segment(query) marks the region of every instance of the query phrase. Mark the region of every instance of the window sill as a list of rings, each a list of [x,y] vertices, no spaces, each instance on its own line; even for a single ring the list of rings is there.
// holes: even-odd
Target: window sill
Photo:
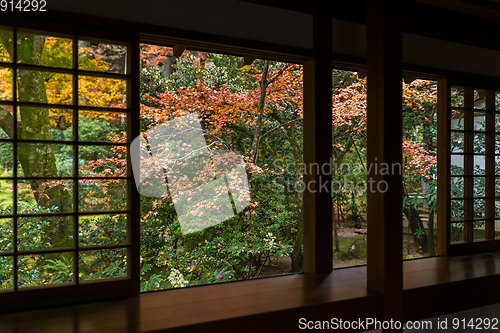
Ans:
[[[355,320],[359,318],[382,318],[383,296],[366,290],[366,267],[355,267],[336,270],[329,274],[300,274],[221,284],[147,293],[127,299],[0,315],[0,332],[24,332],[43,331],[54,332],[152,332],[173,329],[177,332],[211,331],[237,331],[241,332],[268,331],[297,331],[300,318],[323,321],[338,318],[345,320]],[[500,252],[457,257],[443,257],[405,261],[404,266],[404,311],[406,320],[421,319],[500,302]]]

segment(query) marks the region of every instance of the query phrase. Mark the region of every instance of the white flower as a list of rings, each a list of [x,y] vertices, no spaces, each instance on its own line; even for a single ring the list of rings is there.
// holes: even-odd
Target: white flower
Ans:
[[[276,237],[270,232],[268,232],[264,239],[264,242],[265,240],[267,250],[269,250],[270,251],[273,247],[275,243]]]
[[[174,288],[178,288],[187,286],[189,283],[189,281],[184,279],[183,275],[182,274],[179,270],[175,269],[172,269],[169,276],[168,275],[168,279],[170,282],[172,287]]]

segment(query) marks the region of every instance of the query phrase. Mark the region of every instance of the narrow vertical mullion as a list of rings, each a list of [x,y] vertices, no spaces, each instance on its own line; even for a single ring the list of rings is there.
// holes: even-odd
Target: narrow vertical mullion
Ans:
[[[79,210],[78,205],[79,191],[78,172],[79,168],[78,135],[78,64],[78,42],[79,36],[75,35],[73,42],[73,87],[73,92],[72,96],[73,100],[73,156],[74,160],[73,167],[73,219],[74,226],[73,231],[74,248],[73,255],[73,281],[77,286],[79,283],[79,238],[79,217],[78,212]]]
[[[464,203],[464,217],[467,222],[464,223],[464,242],[473,242],[473,201],[471,198],[473,197],[474,177],[473,178],[474,170],[474,135],[472,132],[474,128],[474,111],[472,111],[473,107],[473,89],[469,87],[464,87],[464,107],[468,109],[465,116],[464,127],[465,132],[464,137],[465,144],[464,145],[464,175],[466,176],[464,179],[464,195],[467,199]]]
[[[495,133],[495,116],[494,112],[486,112],[486,124],[485,129],[488,134],[486,134],[486,163],[485,172],[486,176],[485,183],[485,194],[488,198],[486,201],[486,213],[485,234],[485,238],[489,240],[494,240],[495,236],[494,234],[495,224],[494,217],[495,219],[495,198],[494,200],[495,192]],[[495,102],[493,90],[487,90],[486,101],[486,110],[494,110],[494,104]]]
[[[135,137],[139,136],[140,132],[140,103],[139,99],[140,93],[140,65],[139,35],[134,35],[131,42],[128,46],[127,70],[130,71],[131,76],[127,86],[127,103],[131,110],[127,115],[127,139],[128,143],[127,152],[127,176],[133,176],[130,149],[130,144]],[[127,181],[127,209],[131,211],[127,216],[127,238],[130,245],[127,250],[127,273],[132,282],[135,293],[140,293],[140,196],[136,186],[133,185],[133,178]]]
[[[17,178],[18,174],[17,169],[17,150],[18,142],[17,133],[18,129],[17,116],[18,111],[17,102],[17,31],[17,27],[13,27],[13,54],[12,58],[13,67],[12,71],[13,77],[13,87],[12,85],[13,93],[13,133],[13,185],[13,236],[14,240],[13,247],[14,252],[13,261],[13,281],[14,291],[18,291],[18,220],[17,183]]]
[[[450,165],[451,157],[450,153],[451,107],[451,87],[447,78],[441,78],[438,82],[438,92],[437,109],[438,116],[437,147],[437,159],[438,163],[437,170],[437,217],[438,221],[437,226],[437,249],[438,255],[443,256],[447,255],[450,244],[450,177]]]

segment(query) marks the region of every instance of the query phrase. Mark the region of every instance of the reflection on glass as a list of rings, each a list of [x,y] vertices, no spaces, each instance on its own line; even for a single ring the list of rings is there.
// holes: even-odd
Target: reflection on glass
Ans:
[[[13,213],[13,204],[14,198],[13,185],[13,181],[11,180],[0,179],[0,188],[1,192],[0,197],[0,214],[1,216],[14,214]]]
[[[451,194],[450,194],[452,198],[460,198],[464,197],[464,178],[462,177],[451,177],[450,180],[450,190]]]
[[[79,146],[79,176],[92,177],[122,177],[127,176],[127,150],[125,146],[106,146],[88,145],[88,146]]]
[[[464,155],[451,155],[450,158],[450,171],[451,175],[464,175]]]
[[[12,116],[13,112],[13,108],[11,105],[1,104],[0,105],[0,120],[1,118],[3,124],[0,128],[0,139],[12,139],[13,133],[13,120]]]
[[[500,220],[495,220],[494,225],[494,231],[495,239],[500,239]]]
[[[485,228],[486,222],[484,221],[474,221],[473,224],[473,236],[474,240],[483,239],[485,239],[486,238],[485,233]]]
[[[0,257],[0,290],[10,289],[13,288],[13,257],[6,256],[4,257]]]
[[[73,182],[70,180],[52,180],[37,179],[33,180],[18,180],[18,195],[24,195],[24,199],[22,201],[18,200],[18,213],[31,215],[45,213],[67,213],[73,211]]]
[[[27,102],[44,103],[68,105],[72,104],[72,75],[45,71],[17,70],[17,83],[18,87],[17,95],[18,101],[23,102]]]
[[[78,43],[79,55],[78,64],[78,68],[82,70],[105,72],[114,73],[126,74],[126,65],[127,47],[122,45],[104,43],[100,42],[95,42],[83,40],[79,40]]]
[[[28,217],[21,217],[18,221],[18,249],[23,250],[42,249],[57,248],[72,247],[73,243],[73,217],[69,216],[58,216],[54,217],[40,216],[32,216]]]
[[[73,145],[55,144],[33,143],[20,143],[18,145],[18,177],[70,177],[73,173]]]
[[[13,99],[13,72],[11,68],[8,68],[0,67],[0,100],[3,101],[12,101]]]
[[[33,254],[23,255],[18,257],[18,284],[20,288],[34,286],[73,282],[73,257],[72,253],[66,252],[61,253],[41,254]]]
[[[459,222],[461,223],[451,223],[450,226],[450,239],[451,243],[464,241],[464,227],[465,223],[463,222]]]
[[[127,224],[127,218],[126,214],[117,214],[111,215],[106,214],[106,215],[80,216],[79,221],[79,246],[87,246],[109,244],[121,244],[126,243],[127,234],[126,230]]]
[[[454,107],[464,107],[464,89],[463,87],[453,86],[452,85],[450,95],[451,93],[451,106]]]
[[[451,216],[450,215],[451,220],[463,220],[464,218],[464,201],[462,200],[451,200],[450,204],[450,208]]]
[[[485,175],[486,157],[487,156],[481,155],[474,155],[474,175]]]
[[[44,66],[64,68],[72,68],[72,39],[30,33],[19,31],[17,33],[17,63]]]
[[[116,142],[125,143],[127,139],[126,126],[126,113],[120,112],[113,112],[83,111],[79,111],[79,140],[83,142]]]
[[[18,107],[17,119],[18,121],[18,128],[17,135],[19,139],[40,140],[73,141],[73,129],[72,125],[73,115],[73,111],[69,109],[50,108],[40,107]]]
[[[102,250],[80,251],[79,256],[79,269],[80,275],[79,277],[80,281],[101,279],[106,278],[122,277],[127,276],[126,249],[104,249]]]
[[[13,35],[12,30],[8,30],[4,28],[0,28],[0,62],[11,63],[12,59],[8,51],[7,50],[6,45],[12,44],[13,40]]]
[[[13,222],[12,218],[0,218],[0,252],[5,252],[14,250],[13,249],[13,245],[14,241],[13,234]]]
[[[486,117],[484,112],[474,112],[474,130],[477,131],[485,131],[486,126]]]
[[[127,81],[123,79],[116,79],[93,76],[79,76],[79,82],[78,87],[79,99],[78,103],[82,106],[95,107],[103,107],[126,108],[126,97]]]
[[[486,106],[486,93],[485,89],[475,89],[474,92],[474,109],[480,109],[484,110]]]

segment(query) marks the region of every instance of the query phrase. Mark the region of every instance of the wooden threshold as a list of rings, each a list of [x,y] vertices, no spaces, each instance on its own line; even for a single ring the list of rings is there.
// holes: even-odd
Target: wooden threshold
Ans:
[[[0,316],[0,333],[47,332],[53,333],[68,332],[103,333],[134,332],[161,332],[165,331],[186,332],[290,332],[299,331],[299,319],[328,321],[332,318],[351,320],[368,317],[382,319],[384,295],[371,292],[366,289],[366,266],[334,270],[328,274],[300,274],[221,284],[147,293],[126,299],[6,314]],[[500,252],[457,257],[442,257],[414,260],[404,262],[404,306],[405,320],[416,320],[500,302]]]

